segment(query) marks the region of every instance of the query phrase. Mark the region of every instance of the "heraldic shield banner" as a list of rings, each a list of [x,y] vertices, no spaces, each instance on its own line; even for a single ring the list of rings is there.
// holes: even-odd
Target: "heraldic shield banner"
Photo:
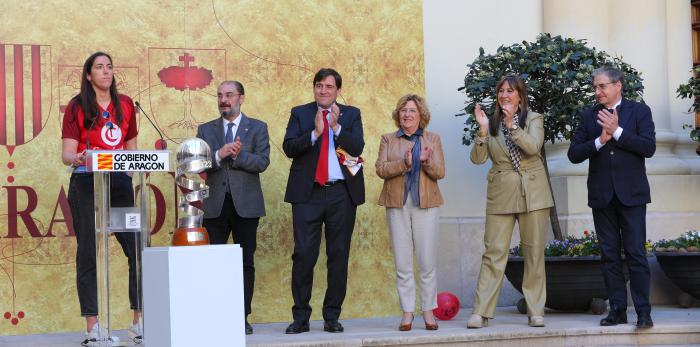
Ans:
[[[82,67],[87,57],[100,50],[111,55],[117,90],[139,103],[145,112],[137,111],[138,150],[158,149],[160,130],[171,154],[182,140],[195,136],[199,125],[219,118],[217,88],[222,81],[235,80],[245,85],[245,99],[240,108],[245,116],[266,122],[270,145],[270,164],[260,176],[267,214],[259,220],[255,258],[255,292],[249,322],[287,321],[293,301],[290,289],[291,257],[294,247],[291,206],[283,201],[291,162],[281,149],[291,108],[314,100],[312,76],[322,67],[335,68],[344,78],[338,102],[361,108],[365,146],[362,155],[367,163],[375,162],[381,134],[396,128],[390,114],[398,98],[406,93],[424,94],[422,2],[415,0],[384,0],[304,2],[290,1],[239,1],[159,2],[136,0],[128,3],[108,2],[94,6],[81,2],[49,3],[37,0],[3,2],[3,23],[0,27],[0,147],[0,249],[0,336],[85,330],[76,290],[76,239],[69,202],[71,173],[62,162],[62,120],[69,101],[80,92]],[[389,273],[394,271],[384,210],[375,206],[383,182],[368,166],[365,171],[367,203],[358,207],[350,254],[348,288],[343,317],[385,316],[395,311],[398,298]],[[134,186],[135,191],[147,190],[151,197],[151,245],[168,246],[177,220],[177,198],[180,193],[172,173],[151,173],[148,187]],[[111,306],[115,329],[127,329],[131,316],[126,280],[113,282]],[[317,264],[311,306],[321,308],[326,285],[324,251]],[[128,264],[119,246],[110,249],[110,276],[128,279]],[[315,29],[310,23],[319,18],[327,19]],[[342,20],[331,20],[329,14],[343,14]],[[321,310],[315,310],[311,319],[321,319]],[[103,141],[115,137],[107,129]]]

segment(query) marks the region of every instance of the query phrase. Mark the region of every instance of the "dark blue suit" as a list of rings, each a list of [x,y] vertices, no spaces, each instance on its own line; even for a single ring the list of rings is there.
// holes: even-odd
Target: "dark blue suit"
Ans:
[[[318,258],[321,238],[321,228],[325,223],[328,286],[323,304],[323,316],[325,320],[338,319],[346,293],[349,251],[356,213],[356,207],[366,201],[362,168],[353,176],[345,166],[341,165],[344,180],[325,187],[315,183],[315,175],[320,153],[321,137],[312,144],[311,134],[315,127],[315,117],[318,109],[316,102],[292,108],[283,143],[283,150],[292,160],[284,201],[292,204],[294,236],[295,241],[292,270],[292,293],[294,301],[292,312],[295,321],[308,320],[311,314],[310,300],[313,283],[313,270]],[[340,134],[333,139],[336,148],[341,147],[352,156],[360,156],[364,147],[363,131],[360,110],[355,107],[338,104],[340,115],[338,121],[341,127]]]
[[[636,312],[648,314],[651,309],[649,299],[650,273],[645,251],[646,233],[646,204],[651,202],[649,185],[646,174],[645,158],[651,158],[656,149],[655,140],[655,130],[650,108],[644,104],[624,99],[617,110],[619,118],[618,124],[624,130],[618,140],[611,139],[597,151],[594,141],[602,133],[602,128],[597,122],[597,115],[601,105],[582,111],[580,115],[580,123],[571,140],[568,156],[572,163],[580,163],[589,159],[588,192],[588,205],[592,208],[594,223],[601,247],[601,266],[605,278],[611,309],[616,310],[625,310],[627,306],[626,286],[622,268],[621,249],[623,247],[630,272],[630,289]]]

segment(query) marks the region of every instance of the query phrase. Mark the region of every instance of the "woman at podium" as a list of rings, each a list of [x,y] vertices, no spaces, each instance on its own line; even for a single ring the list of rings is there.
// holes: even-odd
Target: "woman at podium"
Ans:
[[[79,94],[72,98],[65,110],[62,126],[62,162],[72,168],[68,195],[73,225],[77,240],[76,267],[77,290],[81,313],[86,320],[85,346],[96,340],[98,333],[98,310],[95,229],[95,215],[93,173],[86,171],[86,150],[133,150],[137,148],[137,128],[133,100],[127,96],[118,93],[115,80],[111,56],[102,52],[95,52],[83,64]],[[137,242],[135,233],[118,232],[114,234],[128,259],[129,271],[129,297],[131,308],[134,312],[130,332],[132,336],[141,334],[140,321],[141,309],[137,290],[135,253]],[[113,172],[110,177],[111,187],[110,191],[111,205],[115,207],[134,207],[134,195],[131,177],[124,172]]]

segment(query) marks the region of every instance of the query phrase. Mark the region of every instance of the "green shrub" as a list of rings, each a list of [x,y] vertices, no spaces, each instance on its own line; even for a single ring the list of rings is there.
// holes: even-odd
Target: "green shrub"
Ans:
[[[500,78],[507,74],[517,74],[523,78],[529,88],[529,103],[531,110],[543,114],[545,121],[545,141],[553,142],[558,139],[569,139],[578,124],[577,113],[583,108],[592,106],[596,101],[590,75],[594,69],[604,66],[612,66],[621,70],[626,75],[623,90],[624,97],[633,100],[642,101],[643,86],[640,73],[619,58],[610,56],[605,52],[587,46],[586,40],[577,40],[543,33],[539,35],[535,41],[498,47],[496,54],[488,55],[480,47],[479,56],[468,66],[468,72],[464,79],[464,85],[458,89],[467,95],[465,111],[457,116],[467,115],[462,142],[466,145],[470,145],[475,137],[478,127],[473,114],[477,101],[488,115],[492,115],[495,102],[496,86]]]

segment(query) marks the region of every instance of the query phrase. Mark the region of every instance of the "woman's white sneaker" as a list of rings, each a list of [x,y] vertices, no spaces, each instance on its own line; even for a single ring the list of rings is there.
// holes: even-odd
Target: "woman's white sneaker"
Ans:
[[[141,321],[137,322],[137,323],[130,325],[128,332],[130,338],[136,343],[141,343],[143,339],[143,328],[141,324]]]

